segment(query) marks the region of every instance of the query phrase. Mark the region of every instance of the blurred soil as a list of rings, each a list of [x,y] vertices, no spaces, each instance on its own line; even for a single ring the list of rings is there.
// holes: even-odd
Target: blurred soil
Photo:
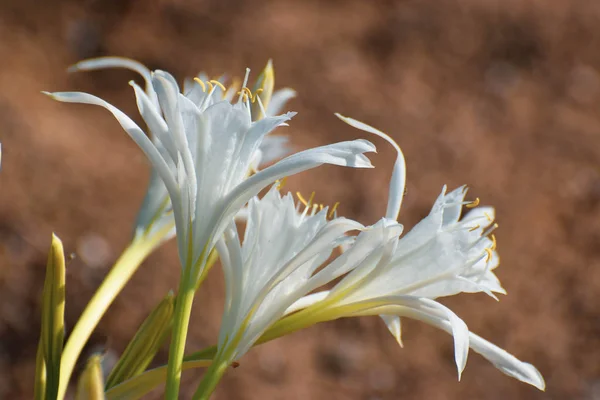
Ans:
[[[291,86],[300,94],[288,107],[300,113],[286,130],[298,149],[361,136],[331,115],[335,111],[360,119],[390,133],[402,146],[408,163],[408,192],[400,220],[409,227],[425,215],[444,183],[452,188],[467,182],[471,197],[496,206],[500,229],[496,232],[503,263],[497,272],[509,294],[498,303],[482,295],[466,295],[444,300],[478,333],[539,368],[548,382],[546,394],[506,377],[473,352],[461,382],[457,382],[450,336],[422,324],[406,320],[402,350],[377,318],[342,320],[316,327],[252,350],[235,370],[228,371],[215,399],[600,399],[600,2],[594,0],[316,1],[157,0],[140,2],[126,0],[64,1],[7,0],[0,3],[0,137],[3,147],[0,205],[0,399],[31,399],[44,264],[52,230],[63,239],[66,249],[78,256],[68,264],[67,323],[71,328],[90,296],[130,238],[132,222],[145,190],[148,171],[144,157],[106,112],[93,107],[59,104],[38,93],[42,90],[82,90],[101,96],[137,118],[132,89],[125,83],[138,77],[126,71],[115,70],[67,75],[66,66],[86,57],[119,54],[174,73],[179,80],[203,70],[212,75],[242,75],[246,65],[258,72],[270,57],[275,61],[278,87]],[[289,179],[289,190],[316,191],[321,202],[342,201],[340,213],[371,224],[383,215],[394,152],[385,142],[371,138],[379,147],[375,170],[357,171],[328,167]],[[152,306],[178,282],[176,249],[171,242],[149,258],[101,323],[87,350],[107,349],[117,355]],[[197,298],[188,347],[191,351],[215,342],[223,301],[222,277],[216,268]],[[199,379],[199,371],[186,374],[187,394]],[[159,354],[157,363],[166,362],[166,349]]]

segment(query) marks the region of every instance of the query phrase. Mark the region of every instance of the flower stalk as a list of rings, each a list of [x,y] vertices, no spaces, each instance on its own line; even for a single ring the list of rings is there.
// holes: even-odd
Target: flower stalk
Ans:
[[[118,259],[86,307],[76,324],[65,346],[61,360],[61,373],[58,399],[64,398],[71,375],[81,352],[92,333],[105,313],[116,297],[122,290],[141,264],[162,240],[162,238],[171,228],[167,227],[150,237],[142,237],[131,242]]]

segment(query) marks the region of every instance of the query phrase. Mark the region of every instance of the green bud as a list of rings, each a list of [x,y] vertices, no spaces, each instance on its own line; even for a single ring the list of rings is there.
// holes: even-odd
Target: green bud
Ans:
[[[142,324],[131,341],[126,348],[121,357],[111,372],[107,379],[105,387],[107,390],[145,371],[145,370],[159,350],[170,331],[172,323],[172,318],[174,310],[174,297],[173,293],[169,293],[150,314]]]
[[[42,312],[41,335],[40,341],[44,367],[41,366],[42,359],[37,364],[38,368],[37,372],[41,374],[41,370],[45,368],[46,376],[45,399],[57,399],[60,373],[60,361],[63,348],[65,331],[64,322],[65,294],[65,261],[62,241],[53,233],[51,247],[48,258],[42,301]],[[36,382],[42,378],[36,376]]]
[[[79,379],[75,396],[75,400],[105,400],[102,369],[101,365],[102,355],[96,354],[89,359],[84,370]]]
[[[259,76],[252,92],[256,94],[260,99],[265,110],[268,106],[273,92],[275,80],[274,71],[272,60],[269,60],[267,64]],[[252,108],[251,112],[254,120],[256,121],[262,119],[264,116],[257,101],[252,104]]]

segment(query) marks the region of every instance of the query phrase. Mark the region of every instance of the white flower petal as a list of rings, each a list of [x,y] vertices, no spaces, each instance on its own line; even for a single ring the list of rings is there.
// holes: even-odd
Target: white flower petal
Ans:
[[[122,127],[143,151],[165,184],[171,198],[175,218],[178,225],[183,226],[181,203],[181,195],[177,182],[165,160],[152,142],[137,125],[128,116],[118,109],[105,101],[95,96],[89,94],[78,92],[62,92],[48,93],[44,92],[54,99],[62,102],[88,104],[100,106],[112,113]]]
[[[75,64],[68,68],[68,72],[95,70],[109,68],[123,68],[131,70],[141,75],[145,81],[146,91],[151,100],[153,105],[158,109],[158,100],[152,88],[151,77],[151,71],[145,66],[139,62],[131,59],[120,57],[100,57],[91,59],[83,60]]]
[[[400,347],[404,347],[402,340],[401,333],[401,324],[400,317],[395,315],[384,315],[379,316],[382,318],[388,329],[398,343]]]
[[[288,101],[296,96],[296,91],[290,88],[284,88],[274,92],[268,105],[267,104],[266,112],[267,116],[273,116],[279,114],[285,105]]]
[[[335,115],[343,121],[356,128],[376,135],[388,141],[394,148],[397,152],[397,158],[394,165],[392,175],[390,182],[387,208],[386,213],[386,218],[390,219],[397,220],[400,210],[405,188],[406,180],[406,166],[403,154],[397,143],[388,135],[366,124],[351,118],[345,117],[337,113]]]
[[[539,371],[531,364],[521,361],[509,353],[475,334],[470,333],[470,345],[473,350],[481,355],[491,362],[494,366],[507,375],[529,384],[541,390],[545,390],[545,382],[543,377]]]

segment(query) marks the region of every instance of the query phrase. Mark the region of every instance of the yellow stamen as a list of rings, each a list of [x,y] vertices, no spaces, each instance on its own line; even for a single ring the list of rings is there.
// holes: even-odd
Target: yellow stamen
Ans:
[[[197,83],[201,86],[203,92],[206,92],[206,87],[203,81],[197,77],[195,77],[194,80]]]
[[[306,201],[300,192],[296,192],[296,195],[301,203],[306,206],[308,207],[309,204],[308,201]]]
[[[490,215],[486,212],[484,212],[484,216],[486,217],[489,222],[492,222],[493,220]]]
[[[467,204],[466,205],[467,208],[473,208],[477,207],[480,203],[480,199],[477,197],[475,200]]]
[[[493,255],[492,250],[489,248],[485,248],[486,256],[486,263],[490,261],[492,259]]]
[[[336,202],[333,206],[330,212],[329,213],[328,218],[332,219],[337,209],[340,204],[340,202]]]
[[[472,232],[480,228],[481,226],[479,224],[475,225],[476,226],[470,228],[469,231],[470,232]]]
[[[285,185],[287,182],[287,177],[285,177],[280,180],[277,180],[277,187],[278,189],[282,189]]]
[[[317,193],[313,191],[311,194],[311,195],[308,201],[308,204],[313,204],[313,201],[316,194]]]
[[[208,82],[212,83],[217,86],[222,90],[225,92],[226,90],[225,86],[220,82],[217,80],[211,80]]]
[[[257,98],[259,94],[263,92],[263,90],[264,89],[260,88],[256,90],[252,99],[252,103],[255,103]]]
[[[496,250],[497,244],[496,239],[494,234],[491,234],[490,237],[492,244],[490,248],[492,251],[495,250]]]
[[[214,85],[210,82],[212,81],[209,81],[205,82],[206,84],[209,88],[209,92],[212,92],[214,87]]]

